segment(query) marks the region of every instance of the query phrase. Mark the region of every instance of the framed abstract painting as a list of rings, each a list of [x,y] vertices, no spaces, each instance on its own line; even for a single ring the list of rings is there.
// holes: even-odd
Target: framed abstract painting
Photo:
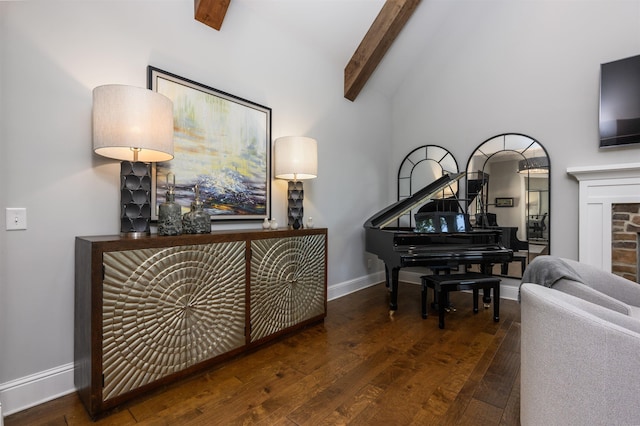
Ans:
[[[155,164],[154,180],[152,191],[152,219],[157,219],[158,206],[165,201],[168,181],[175,179],[175,201],[181,205],[183,213],[187,213],[194,198],[194,186],[198,184],[205,211],[211,215],[212,220],[261,220],[270,217],[271,203],[271,109],[266,107],[156,68],[148,66],[148,88],[164,95],[172,100],[174,108],[174,158],[170,161]]]

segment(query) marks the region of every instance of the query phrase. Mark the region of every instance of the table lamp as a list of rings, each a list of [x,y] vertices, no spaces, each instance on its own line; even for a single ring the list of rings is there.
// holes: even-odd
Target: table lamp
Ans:
[[[287,136],[276,139],[275,144],[275,178],[288,179],[288,226],[294,229],[302,228],[303,212],[303,203],[304,193],[302,180],[316,178],[317,176],[317,141],[313,138],[297,136]]]
[[[146,89],[123,85],[105,85],[97,87],[93,90],[93,149],[96,154],[121,161],[120,188],[121,233],[132,238],[150,234],[151,207],[150,203],[151,181],[150,162],[170,161],[173,157],[173,105],[170,99],[156,92]]]

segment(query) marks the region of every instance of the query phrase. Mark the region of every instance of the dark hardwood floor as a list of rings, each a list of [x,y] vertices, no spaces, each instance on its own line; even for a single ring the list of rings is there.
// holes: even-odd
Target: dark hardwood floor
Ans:
[[[400,283],[399,308],[393,317],[389,315],[386,288],[381,284],[330,302],[326,321],[285,338],[128,404],[97,421],[95,425],[225,425],[248,424],[273,425],[519,425],[520,307],[516,301],[501,300],[500,323],[492,322],[492,309],[481,309],[477,315],[472,313],[472,295],[468,293],[451,293],[451,299],[458,311],[447,314],[444,331],[437,327],[437,313],[432,308],[426,321],[420,317],[420,286]],[[93,424],[75,394],[71,394],[5,418],[5,426],[28,425],[84,425]]]

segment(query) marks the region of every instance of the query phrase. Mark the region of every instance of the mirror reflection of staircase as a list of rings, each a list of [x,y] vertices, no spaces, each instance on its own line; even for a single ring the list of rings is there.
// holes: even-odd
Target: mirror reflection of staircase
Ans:
[[[540,215],[530,215],[528,218],[528,241],[547,241],[547,225],[546,223],[548,214],[546,212]]]

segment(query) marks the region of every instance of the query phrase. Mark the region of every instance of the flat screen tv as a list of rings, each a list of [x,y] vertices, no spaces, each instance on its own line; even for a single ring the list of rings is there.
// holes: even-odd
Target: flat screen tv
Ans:
[[[640,55],[631,57],[607,63],[601,64],[600,83],[600,111],[599,116],[600,148],[616,147],[640,143]]]

